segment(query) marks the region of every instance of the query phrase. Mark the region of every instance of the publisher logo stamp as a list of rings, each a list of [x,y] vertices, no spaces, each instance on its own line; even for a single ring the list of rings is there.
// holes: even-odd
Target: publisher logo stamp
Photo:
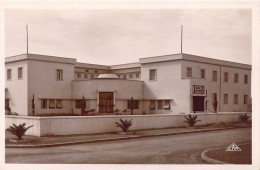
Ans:
[[[241,149],[234,143],[233,143],[225,150],[228,151],[241,151]]]

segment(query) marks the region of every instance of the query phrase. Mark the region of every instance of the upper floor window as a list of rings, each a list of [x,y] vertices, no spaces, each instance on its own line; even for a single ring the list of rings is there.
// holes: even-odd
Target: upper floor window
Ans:
[[[205,69],[200,69],[200,73],[202,74],[200,74],[201,78],[205,78]]]
[[[149,72],[149,80],[156,80],[156,69],[150,69]]]
[[[133,74],[129,74],[129,78],[133,78]]]
[[[248,84],[248,75],[244,75],[244,83],[247,84]]]
[[[22,79],[23,77],[23,69],[24,68],[20,67],[18,69],[18,79]]]
[[[238,94],[234,94],[234,104],[238,104]]]
[[[217,81],[217,71],[213,71],[212,80],[213,81]]]
[[[89,72],[88,68],[87,70],[86,68],[85,72]]]
[[[228,94],[224,94],[224,104],[228,104]]]
[[[63,80],[63,70],[61,69],[57,69],[56,72],[56,80]]]
[[[98,73],[98,70],[95,70],[95,73]]]
[[[136,78],[139,78],[139,73],[136,73]]]
[[[238,83],[238,74],[236,72],[234,75],[234,83]]]
[[[12,78],[12,70],[11,69],[7,69],[7,80],[11,80]]]
[[[187,67],[186,73],[186,77],[192,77],[192,68],[191,67]]]
[[[228,82],[228,72],[224,72],[224,82]]]

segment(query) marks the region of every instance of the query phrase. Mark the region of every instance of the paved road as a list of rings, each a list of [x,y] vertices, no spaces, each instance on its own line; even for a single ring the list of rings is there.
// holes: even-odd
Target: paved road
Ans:
[[[94,143],[75,145],[45,148],[21,149],[6,148],[6,163],[64,163],[68,164],[72,163],[77,164],[85,163],[104,164],[115,164],[113,163],[122,164],[205,164],[206,162],[202,160],[200,156],[201,152],[207,149],[219,147],[227,147],[232,143],[241,144],[251,142],[251,128],[245,128],[241,129],[237,129],[218,131],[200,133],[196,133],[177,135],[158,137],[153,137],[140,139]]]

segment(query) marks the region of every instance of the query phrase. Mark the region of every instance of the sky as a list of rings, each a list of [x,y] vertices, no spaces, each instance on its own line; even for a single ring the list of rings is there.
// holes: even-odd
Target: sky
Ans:
[[[252,36],[251,9],[140,9],[94,9],[72,10],[62,9],[58,10],[30,9],[7,9],[5,12],[5,56],[7,57],[26,53],[26,25],[29,25],[29,53],[55,56],[72,58],[76,58],[78,62],[91,63],[95,64],[110,65],[138,62],[140,58],[173,54],[180,53],[181,49],[181,25],[183,25],[183,53],[190,54],[248,64],[251,64],[251,42]]]

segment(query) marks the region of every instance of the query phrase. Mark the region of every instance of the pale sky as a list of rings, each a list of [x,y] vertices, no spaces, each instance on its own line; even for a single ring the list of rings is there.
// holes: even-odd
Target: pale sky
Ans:
[[[252,26],[251,21],[251,10],[243,9],[211,9],[197,10],[187,9],[183,10],[169,9],[155,9],[117,10],[105,9],[96,10],[92,9],[80,10],[27,10],[9,9],[5,11],[5,47],[6,57],[26,53],[26,29],[25,25],[29,25],[29,53],[74,58],[79,62],[108,65],[138,62],[139,58],[173,54],[180,53],[180,49],[181,25],[183,25],[183,53],[198,55],[206,57],[238,62],[247,64],[251,64],[251,30]]]

